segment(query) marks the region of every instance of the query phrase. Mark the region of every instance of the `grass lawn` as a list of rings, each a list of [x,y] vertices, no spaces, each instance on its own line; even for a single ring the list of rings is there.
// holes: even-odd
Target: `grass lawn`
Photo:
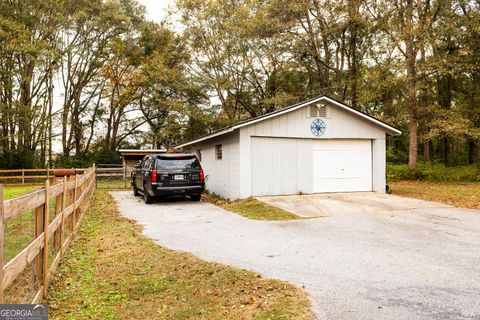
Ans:
[[[102,178],[98,180],[97,181],[97,189],[107,189],[112,190],[129,189],[130,187],[131,179],[127,179],[126,181],[122,179],[108,179]]]
[[[28,245],[33,239],[33,218],[32,211],[30,210],[13,219],[9,220],[5,223],[5,246],[4,257],[5,261],[9,261],[11,259]],[[4,199],[6,200],[17,197],[32,191],[40,186],[25,185],[19,186],[8,186],[8,185],[4,187]]]
[[[398,182],[389,182],[392,194],[420,199],[440,202],[454,206],[467,208],[480,209],[480,183],[476,182],[463,183],[453,182],[431,182],[409,181],[402,181]]]
[[[84,220],[79,238],[72,246],[59,269],[48,298],[51,319],[308,319],[312,319],[309,302],[304,291],[289,284],[280,281],[263,279],[256,273],[214,263],[204,262],[189,254],[177,252],[156,245],[153,241],[142,236],[140,226],[121,217],[117,211],[115,202],[106,191],[97,190]]]
[[[14,185],[8,186],[10,185],[4,185],[4,200],[6,200],[23,195],[24,194],[34,190],[37,186],[28,185],[24,185],[16,186],[18,185],[12,186]]]
[[[226,200],[214,194],[206,194],[202,197],[207,201],[210,202],[227,210],[241,215],[247,218],[257,220],[294,220],[303,219],[303,218],[290,212],[284,210],[270,205],[251,197],[246,199],[233,201]]]

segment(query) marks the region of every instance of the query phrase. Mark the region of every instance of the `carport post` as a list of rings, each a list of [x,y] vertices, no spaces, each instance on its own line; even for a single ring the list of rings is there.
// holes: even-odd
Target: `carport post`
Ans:
[[[124,185],[125,190],[127,187],[127,169],[125,159],[124,157],[122,158],[123,162],[123,169]]]

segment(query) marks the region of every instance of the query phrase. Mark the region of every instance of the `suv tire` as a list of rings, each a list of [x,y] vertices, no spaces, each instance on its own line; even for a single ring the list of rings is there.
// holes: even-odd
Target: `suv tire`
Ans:
[[[192,201],[200,201],[201,199],[201,195],[191,195],[190,197]]]
[[[146,189],[146,187],[144,184],[143,192],[143,196],[145,204],[149,204],[153,203],[153,197],[151,196],[150,195]]]
[[[139,193],[137,188],[135,184],[133,185],[132,186],[133,190],[133,194],[136,198],[136,196],[140,196],[140,193]]]

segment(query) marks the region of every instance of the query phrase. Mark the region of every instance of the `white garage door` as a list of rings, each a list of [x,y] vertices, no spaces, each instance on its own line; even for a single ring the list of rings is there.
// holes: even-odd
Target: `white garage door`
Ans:
[[[315,193],[328,192],[341,192],[368,191],[372,191],[372,163],[371,140],[315,140],[313,144],[313,190]]]
[[[311,176],[312,160],[311,156],[312,148],[312,140],[306,139],[272,138],[268,137],[252,137],[252,195],[258,196],[263,195],[279,195],[294,194],[302,192],[308,192],[311,188]]]

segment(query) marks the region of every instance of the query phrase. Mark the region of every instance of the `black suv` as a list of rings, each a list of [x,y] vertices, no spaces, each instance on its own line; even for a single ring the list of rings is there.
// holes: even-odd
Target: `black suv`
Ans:
[[[132,182],[133,192],[135,196],[140,195],[139,191],[143,194],[145,203],[152,203],[155,197],[178,195],[188,195],[194,201],[199,201],[205,188],[205,179],[204,172],[197,157],[191,154],[166,153],[157,155],[147,156],[140,162],[136,169],[132,174]]]

